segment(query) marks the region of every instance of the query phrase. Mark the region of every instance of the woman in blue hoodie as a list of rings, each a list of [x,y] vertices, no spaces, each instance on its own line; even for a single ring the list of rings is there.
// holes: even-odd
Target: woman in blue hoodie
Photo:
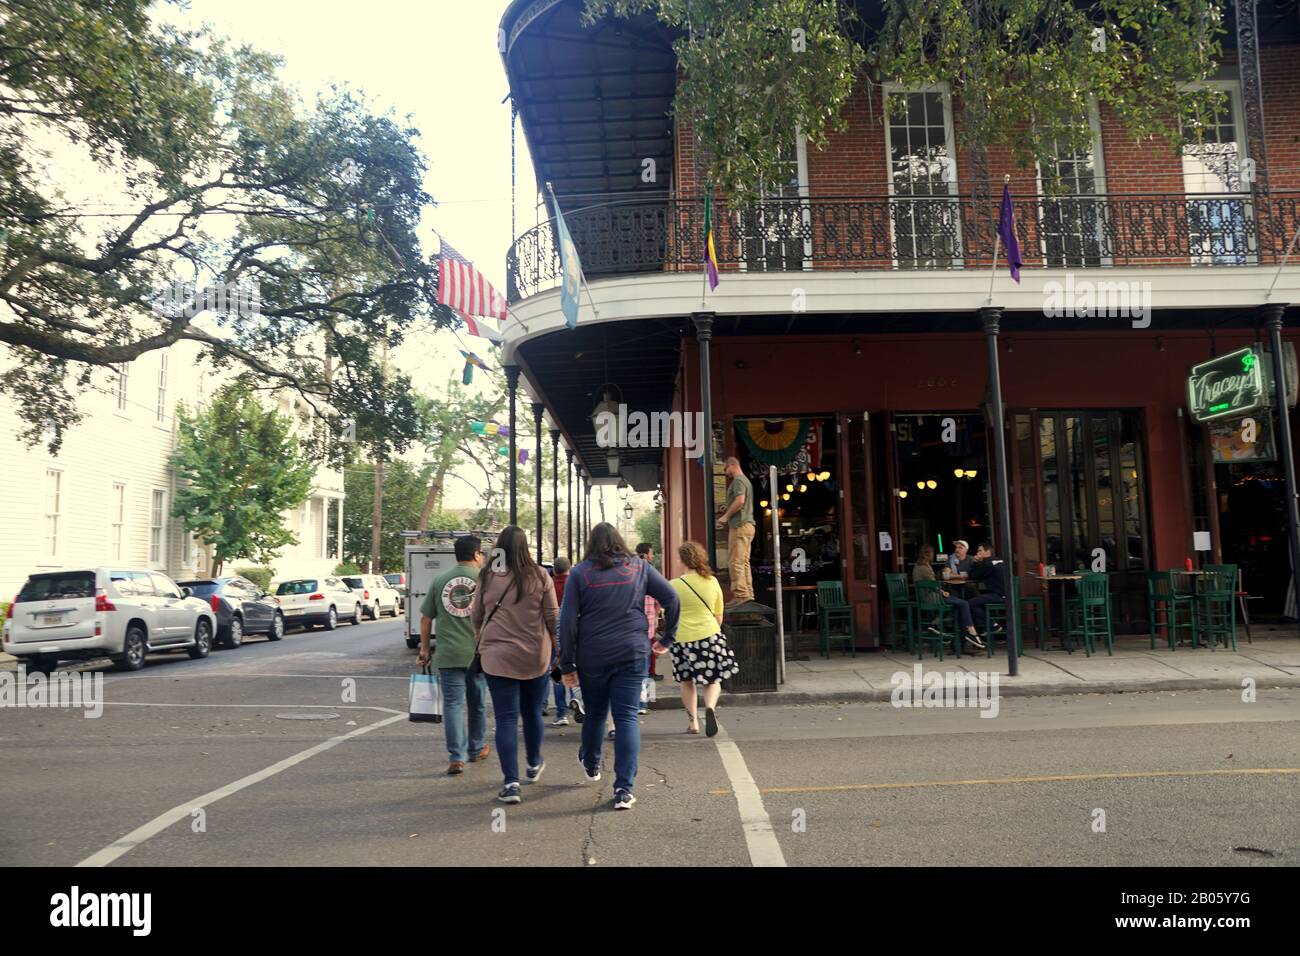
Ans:
[[[646,640],[648,625],[644,610],[646,594],[658,600],[665,613],[665,628],[653,652],[663,654],[674,640],[681,604],[675,589],[652,565],[630,552],[614,526],[603,522],[591,529],[583,560],[570,571],[559,619],[560,668],[567,687],[581,687],[587,718],[583,723],[579,759],[588,782],[599,781],[605,716],[612,711],[615,728],[615,809],[629,809],[635,801],[633,794],[640,740],[637,712],[650,646]]]

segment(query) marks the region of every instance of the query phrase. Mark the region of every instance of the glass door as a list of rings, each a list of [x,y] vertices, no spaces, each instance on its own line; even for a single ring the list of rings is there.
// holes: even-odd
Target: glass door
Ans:
[[[1235,82],[1217,82],[1210,85],[1226,93],[1223,105],[1205,125],[1183,132],[1193,139],[1181,150],[1190,248],[1193,262],[1200,264],[1245,264],[1254,257],[1250,249],[1248,229],[1254,213],[1245,195],[1251,188],[1244,178],[1245,138],[1241,123],[1239,87]]]

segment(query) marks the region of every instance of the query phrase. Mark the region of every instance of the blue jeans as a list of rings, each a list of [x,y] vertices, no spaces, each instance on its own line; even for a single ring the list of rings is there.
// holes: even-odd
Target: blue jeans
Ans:
[[[568,695],[567,688],[561,683],[557,683],[551,682],[555,685],[553,691],[555,704],[557,711],[557,718],[566,716],[566,711],[568,700]],[[549,674],[546,679],[550,681]]]
[[[470,679],[467,668],[439,668],[438,673],[443,696],[445,734],[450,761],[466,762],[469,753],[477,754],[485,744],[487,717],[487,686],[483,675]],[[468,720],[465,712],[468,701]]]
[[[975,624],[980,633],[985,633],[987,625],[987,616],[984,605],[1002,603],[1008,601],[1004,596],[991,593],[985,593],[968,601]]]
[[[527,765],[535,767],[542,763],[542,743],[544,732],[542,708],[546,698],[549,674],[530,680],[518,680],[488,674],[487,681],[493,704],[495,719],[495,741],[505,784],[520,783],[518,764],[518,723],[522,716]]]
[[[960,619],[962,629],[967,630],[973,625],[972,614],[968,600],[953,596],[945,597],[946,603],[956,608]]]
[[[632,791],[636,775],[640,743],[640,734],[637,713],[646,666],[642,658],[625,662],[597,671],[579,669],[579,678],[587,718],[582,725],[580,758],[589,770],[599,768],[605,733],[606,714],[612,712],[616,734],[614,742],[615,766],[615,789]]]

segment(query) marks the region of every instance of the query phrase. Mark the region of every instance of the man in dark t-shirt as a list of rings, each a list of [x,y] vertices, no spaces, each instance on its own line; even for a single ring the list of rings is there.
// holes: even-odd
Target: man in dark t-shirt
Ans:
[[[984,606],[991,603],[1001,603],[1005,601],[1010,589],[1006,562],[993,556],[990,544],[980,542],[974,555],[969,574],[969,578],[972,583],[983,583],[987,591],[968,601],[975,625],[981,634],[987,634],[987,615]]]

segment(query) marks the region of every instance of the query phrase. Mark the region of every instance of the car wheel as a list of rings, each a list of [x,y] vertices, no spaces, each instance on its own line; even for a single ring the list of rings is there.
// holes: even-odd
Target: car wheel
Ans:
[[[202,659],[209,656],[212,643],[212,626],[206,618],[202,618],[197,622],[195,632],[195,644],[186,650],[191,659]]]
[[[406,646],[410,649],[415,649],[419,647],[419,638],[410,638],[409,636],[406,640]]]
[[[285,625],[283,615],[278,611],[274,614],[272,625],[267,636],[270,641],[278,641],[284,636],[285,630]]]
[[[38,657],[32,657],[30,658],[20,658],[19,663],[24,665],[28,673],[38,673],[48,677],[56,667],[56,661],[50,658]]]
[[[114,660],[118,669],[128,671],[136,671],[142,669],[146,655],[146,633],[141,625],[132,625],[127,631],[124,640],[122,653]]]
[[[327,618],[323,626],[328,631],[333,631],[337,626],[337,612],[335,607],[330,607],[327,616]]]
[[[372,610],[372,620],[378,620],[382,615],[382,607],[377,600]]]
[[[359,602],[354,608],[353,615],[351,619],[351,624],[355,626],[362,624],[362,614]]]
[[[244,635],[244,629],[242,618],[237,615],[232,618],[228,635],[225,640],[226,647],[233,649],[242,646]]]

